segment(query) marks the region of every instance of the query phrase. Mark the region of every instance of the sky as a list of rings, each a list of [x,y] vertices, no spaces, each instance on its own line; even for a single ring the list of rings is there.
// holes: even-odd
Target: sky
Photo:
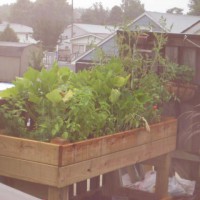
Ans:
[[[166,12],[166,10],[175,7],[181,8],[184,10],[184,14],[188,12],[188,5],[190,0],[140,0],[141,3],[144,4],[145,8],[145,10],[149,11]],[[77,8],[81,7],[82,8],[88,8],[92,6],[95,2],[101,2],[105,9],[106,8],[111,8],[115,5],[119,5],[121,4],[121,0],[73,0],[74,4],[74,7]],[[0,0],[0,5],[13,3],[17,1],[15,0]],[[68,1],[70,4],[72,0],[68,0]],[[33,1],[35,0],[31,0]]]

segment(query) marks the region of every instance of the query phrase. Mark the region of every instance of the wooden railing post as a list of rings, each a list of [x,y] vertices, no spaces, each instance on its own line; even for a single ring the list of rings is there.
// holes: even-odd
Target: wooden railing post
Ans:
[[[156,180],[156,187],[155,189],[156,197],[161,200],[164,199],[168,199],[169,195],[168,194],[168,182],[170,166],[170,155],[168,154],[161,156],[156,160],[156,169],[157,173]]]

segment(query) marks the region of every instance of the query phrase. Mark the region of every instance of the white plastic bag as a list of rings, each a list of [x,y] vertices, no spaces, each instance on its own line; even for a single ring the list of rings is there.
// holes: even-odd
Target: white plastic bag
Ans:
[[[171,196],[182,196],[193,195],[195,189],[195,185],[196,183],[197,182],[188,180],[181,178],[176,172],[175,176],[169,178],[168,187],[168,191]],[[146,173],[145,176],[144,180],[133,183],[132,183],[130,178],[128,174],[123,175],[122,178],[122,185],[125,187],[127,187],[141,190],[149,192],[153,192],[155,191],[156,177],[156,171],[150,171]]]

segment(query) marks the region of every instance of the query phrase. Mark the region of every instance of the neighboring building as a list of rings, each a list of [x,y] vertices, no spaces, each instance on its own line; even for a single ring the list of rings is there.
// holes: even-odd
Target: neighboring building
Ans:
[[[61,36],[61,40],[59,46],[59,50],[66,50],[67,53],[68,51],[68,56],[67,60],[71,61],[75,59],[81,55],[85,52],[93,47],[103,40],[115,31],[114,27],[110,26],[95,25],[89,24],[82,24],[74,23],[73,25],[69,25],[65,30]]]
[[[147,11],[149,12],[145,12],[134,20],[129,26],[130,26],[131,30],[135,30],[139,27],[141,29],[162,32],[178,33],[197,34],[200,29],[200,16],[185,15],[177,14],[165,13],[153,12]]]
[[[12,82],[17,77],[21,77],[27,69],[32,58],[33,52],[38,51],[38,48],[33,44],[26,44],[11,42],[0,42],[0,82]]]
[[[174,34],[186,34],[190,34],[195,35],[200,33],[200,16],[181,15],[165,13],[151,12],[144,12],[143,14],[136,18],[133,22],[129,24],[129,29],[132,31],[141,30],[153,32],[166,32]],[[101,49],[108,57],[113,56],[118,56],[118,47],[116,42],[117,36],[116,32],[98,44],[97,48],[93,48],[93,49],[88,51],[74,61],[72,64],[77,65],[78,62],[82,68],[88,64],[86,63],[91,63],[96,57],[97,53],[99,50],[97,49]]]
[[[33,39],[33,29],[30,27],[24,25],[12,23],[4,22],[0,24],[0,32],[3,32],[7,26],[8,24],[12,30],[13,28],[13,30],[16,34],[18,38],[20,43],[36,44],[37,42],[37,41]]]

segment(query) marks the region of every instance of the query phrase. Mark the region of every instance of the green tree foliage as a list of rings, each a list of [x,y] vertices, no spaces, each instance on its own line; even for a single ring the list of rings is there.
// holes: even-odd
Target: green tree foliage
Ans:
[[[39,71],[41,71],[44,66],[43,62],[43,58],[44,56],[43,51],[41,47],[40,48],[39,46],[37,51],[33,51],[31,54],[31,58],[29,62],[30,67],[31,67]]]
[[[70,7],[66,1],[64,0],[37,0],[35,3],[33,13],[34,17],[32,26],[34,31],[34,35],[33,35],[36,40],[40,40],[43,45],[44,49],[52,51],[55,47],[59,38],[60,35],[64,30],[68,22],[69,17],[70,13]]]
[[[200,0],[190,0],[190,3],[188,4],[189,8],[189,13],[187,14],[196,15],[200,15]]]
[[[112,8],[109,14],[109,19],[108,17],[109,24],[116,25],[118,25],[122,23],[123,15],[123,13],[121,7],[117,6],[116,6],[112,7]]]
[[[29,26],[31,26],[32,22],[32,15],[33,3],[29,0],[17,0],[17,2],[11,6],[10,17],[9,16],[9,21],[13,23],[17,23]]]
[[[175,7],[172,8],[167,10],[167,13],[178,14],[183,14],[183,9]]]
[[[144,6],[145,5],[141,4],[140,0],[122,0],[121,9],[122,7],[123,13],[124,23],[126,23],[133,20],[138,16],[141,14],[146,10],[144,10]]]
[[[8,24],[4,31],[0,34],[0,41],[7,41],[14,42],[18,42],[19,40],[16,34],[12,28],[11,29],[9,25]]]
[[[92,7],[88,9],[86,9],[84,13],[83,13],[81,17],[81,21],[82,23],[97,24],[103,25],[107,24],[108,15],[108,11],[104,9],[103,5],[101,4],[103,3],[94,3]]]

